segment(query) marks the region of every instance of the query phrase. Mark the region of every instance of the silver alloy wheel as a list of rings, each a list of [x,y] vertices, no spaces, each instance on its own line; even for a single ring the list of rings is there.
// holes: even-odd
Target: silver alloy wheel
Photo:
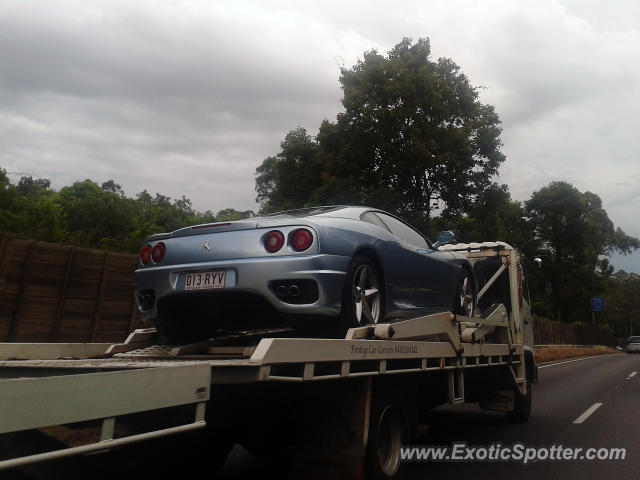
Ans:
[[[359,265],[356,270],[353,279],[352,291],[356,320],[359,325],[374,324],[378,323],[380,315],[380,292],[377,277],[373,268],[368,265]]]
[[[469,317],[473,317],[474,307],[474,299],[473,290],[471,282],[471,278],[467,275],[465,275],[460,291],[458,301],[458,306],[462,315]]]
[[[390,478],[397,473],[400,466],[400,450],[403,441],[401,416],[397,408],[392,405],[387,405],[379,417],[377,437],[377,458],[381,469],[385,475]]]

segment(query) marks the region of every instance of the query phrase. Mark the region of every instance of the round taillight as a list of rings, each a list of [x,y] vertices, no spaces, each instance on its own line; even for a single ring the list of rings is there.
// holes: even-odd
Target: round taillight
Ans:
[[[313,237],[310,231],[305,229],[301,229],[294,232],[292,237],[292,241],[294,250],[299,251],[303,251],[308,249],[311,245],[313,241]]]
[[[160,263],[163,258],[165,254],[166,249],[164,243],[161,242],[156,244],[153,248],[151,253],[154,263]]]
[[[141,249],[140,255],[140,259],[142,263],[142,264],[147,265],[149,262],[151,258],[152,249],[148,244]]]
[[[284,235],[279,231],[272,231],[267,233],[265,237],[264,243],[266,248],[269,253],[274,253],[280,250],[284,244]]]

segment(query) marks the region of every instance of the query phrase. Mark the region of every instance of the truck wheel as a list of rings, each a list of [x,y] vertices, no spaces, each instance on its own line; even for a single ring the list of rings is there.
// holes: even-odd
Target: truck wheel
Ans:
[[[379,395],[373,395],[372,400],[365,470],[367,478],[378,480],[387,479],[400,479],[404,474],[406,466],[400,459],[400,448],[409,444],[409,428],[406,409],[404,403],[379,391]]]
[[[367,257],[363,255],[356,255],[347,270],[343,292],[341,322],[345,331],[349,328],[377,324],[383,317],[383,290],[382,277],[376,265]]]
[[[529,420],[531,410],[532,394],[531,383],[528,378],[526,382],[527,388],[527,395],[522,395],[518,387],[514,386],[514,410],[507,413],[513,423],[523,423]]]

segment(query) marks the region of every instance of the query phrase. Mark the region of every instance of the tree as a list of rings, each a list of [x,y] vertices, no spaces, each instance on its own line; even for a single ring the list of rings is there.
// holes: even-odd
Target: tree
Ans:
[[[87,247],[113,249],[117,249],[117,245],[125,241],[129,233],[135,229],[136,214],[134,202],[130,199],[121,196],[117,193],[102,188],[92,181],[88,179],[63,188],[59,191],[56,200],[59,206],[64,212],[68,236],[65,240],[75,245]]]
[[[132,250],[137,250],[145,238],[154,233],[169,232],[189,225],[214,222],[215,218],[211,211],[198,212],[193,209],[190,199],[183,196],[181,199],[172,199],[167,196],[157,193],[153,197],[145,190],[137,195],[135,201],[137,212],[137,228],[131,235],[130,245]]]
[[[16,190],[18,194],[32,199],[51,192],[50,188],[51,182],[47,179],[34,179],[30,176],[22,176],[16,186]]]
[[[309,202],[312,192],[319,188],[320,184],[321,161],[318,157],[318,143],[307,132],[304,128],[300,127],[289,132],[281,144],[281,152],[275,157],[267,157],[256,170],[256,188],[257,196],[256,201],[260,203],[264,212],[297,208],[304,206]]]
[[[115,183],[115,181],[111,179],[106,182],[102,182],[101,189],[106,192],[110,192],[116,194],[121,197],[125,197],[125,193],[124,192],[119,184]]]
[[[53,242],[60,241],[64,236],[63,220],[59,209],[54,200],[56,194],[50,187],[50,181],[46,179],[34,179],[30,176],[21,177],[17,185],[11,184],[5,170],[0,168],[0,231],[12,232],[22,236],[39,240]]]
[[[374,50],[364,53],[364,59],[350,69],[342,69],[340,81],[344,94],[343,100],[344,112],[338,114],[336,123],[323,121],[316,140],[306,138],[308,158],[296,165],[309,166],[305,171],[313,180],[305,180],[291,190],[283,185],[300,172],[291,166],[291,158],[284,150],[275,158],[268,158],[258,170],[257,185],[258,199],[263,209],[286,204],[297,207],[310,203],[364,203],[394,211],[424,227],[428,226],[434,210],[442,209],[445,213],[458,214],[464,211],[471,200],[488,186],[504,157],[500,150],[500,121],[492,106],[482,104],[475,89],[453,61],[446,59],[431,61],[429,39],[421,39],[414,45],[410,39],[405,39],[384,56]]]
[[[494,241],[503,241],[523,251],[529,249],[530,239],[527,225],[524,220],[524,211],[522,203],[512,200],[507,185],[494,183],[478,194],[468,208],[466,215],[443,215],[433,221],[438,230],[452,230],[456,235],[457,240],[461,242]]]
[[[157,193],[152,197],[146,190],[137,195],[135,199],[127,197],[119,184],[112,179],[99,185],[88,179],[63,188],[58,193],[51,188],[51,182],[46,179],[34,179],[29,176],[22,177],[16,185],[12,184],[5,170],[0,167],[0,232],[11,232],[22,237],[51,242],[62,242],[84,247],[97,248],[133,253],[138,251],[145,238],[154,233],[171,231],[194,224],[215,222],[216,218],[210,210],[199,212],[194,209],[190,200],[183,196],[178,200]],[[219,211],[220,221],[228,221],[255,216],[252,210],[238,211],[230,208]]]
[[[218,222],[232,221],[244,219],[249,218],[255,216],[255,212],[251,210],[239,211],[232,208],[228,208],[219,211],[215,216],[215,221]]]
[[[640,311],[640,275],[633,273],[628,273],[621,270],[610,277],[607,294],[605,298],[605,303],[607,307],[604,315],[606,320],[612,325],[615,330],[618,337],[626,337],[631,335],[631,324],[633,324],[633,332],[636,336],[640,333],[639,327]]]
[[[530,200],[525,203],[525,212],[537,253],[550,259],[550,273],[553,290],[553,312],[558,319],[584,319],[588,314],[589,297],[604,291],[607,266],[601,263],[600,257],[612,251],[627,253],[640,247],[640,240],[626,235],[621,229],[616,229],[603,208],[599,196],[589,191],[582,193],[567,182],[553,182],[533,194]]]

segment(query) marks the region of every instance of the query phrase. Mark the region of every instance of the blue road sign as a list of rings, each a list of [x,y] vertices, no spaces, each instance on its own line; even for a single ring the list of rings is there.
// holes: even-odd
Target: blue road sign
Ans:
[[[592,297],[591,300],[591,308],[592,312],[604,312],[605,310],[605,299],[602,297]]]

